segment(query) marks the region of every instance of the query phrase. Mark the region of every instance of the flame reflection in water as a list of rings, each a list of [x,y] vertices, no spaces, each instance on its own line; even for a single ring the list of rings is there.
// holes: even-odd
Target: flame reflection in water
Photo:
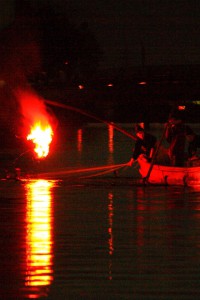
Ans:
[[[112,256],[114,252],[113,229],[113,219],[114,211],[113,202],[113,198],[114,196],[112,192],[109,192],[108,197],[109,202],[108,205],[108,231],[109,239],[108,237],[109,254],[110,258],[109,263],[109,280],[112,280]]]
[[[109,152],[108,160],[108,164],[114,164],[113,153],[114,155],[114,127],[111,125],[109,125],[108,128],[108,154]]]
[[[28,294],[28,298],[37,298],[44,296],[48,293],[48,288],[51,284],[53,280],[53,256],[52,217],[52,200],[51,189],[53,186],[53,182],[45,180],[37,180],[26,183],[27,197],[26,224],[27,224],[26,241],[26,277],[25,281],[26,291]]]
[[[77,149],[80,154],[82,152],[83,138],[83,130],[82,129],[78,129],[77,132]]]

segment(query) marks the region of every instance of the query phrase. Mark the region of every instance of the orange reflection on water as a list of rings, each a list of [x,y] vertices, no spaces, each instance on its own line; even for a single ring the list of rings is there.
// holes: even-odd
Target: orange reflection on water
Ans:
[[[114,129],[113,125],[108,125],[108,143],[109,153],[113,153],[114,151],[114,140],[113,142],[114,136]]]
[[[114,250],[113,235],[113,216],[114,212],[113,203],[113,193],[110,192],[108,195],[108,201],[109,199],[108,208],[108,222],[109,220],[108,229],[108,237],[109,235],[108,242],[109,252],[110,258],[111,258],[113,254]],[[111,259],[110,259],[109,264],[109,280],[112,280],[112,259]]]
[[[109,239],[108,241],[109,245],[109,254],[112,255],[114,250],[113,241],[113,194],[111,193],[109,193],[108,197],[109,201],[108,208],[108,215],[109,225],[108,229]]]
[[[82,150],[82,144],[83,140],[82,142],[83,136],[83,130],[82,129],[78,129],[77,132],[77,146],[78,152],[81,152]]]
[[[113,125],[108,125],[108,164],[112,164],[110,165],[114,164],[113,156],[114,150],[114,129]]]
[[[138,189],[137,192],[137,209],[136,222],[137,238],[137,246],[138,252],[140,255],[143,251],[143,247],[145,246],[145,240],[144,236],[145,232],[145,219],[143,214],[142,216],[142,212],[146,210],[147,210],[148,205],[141,199],[145,199],[145,193],[144,189]]]
[[[30,288],[28,295],[28,298],[38,298],[45,295],[47,292],[47,287],[52,283],[53,277],[53,270],[52,266],[53,254],[52,245],[53,247],[52,226],[52,201],[51,188],[53,184],[52,182],[45,180],[35,180],[37,181],[30,182],[26,184],[27,194],[27,200],[26,221],[27,225],[26,240],[26,278],[25,285]]]

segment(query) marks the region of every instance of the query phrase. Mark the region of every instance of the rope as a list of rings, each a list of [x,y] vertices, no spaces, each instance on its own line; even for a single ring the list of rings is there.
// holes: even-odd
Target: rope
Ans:
[[[101,170],[105,172],[107,169],[107,172],[113,172],[111,171],[119,169],[128,165],[126,164],[128,163],[122,163],[124,164],[119,164],[108,166],[103,166],[88,168],[79,169],[71,170],[63,170],[54,172],[40,173],[37,175],[41,176],[45,176],[43,177],[50,176],[67,175],[78,174],[88,172],[92,172]]]
[[[99,173],[86,176],[80,177],[83,178],[90,178],[99,176],[103,175],[116,171],[125,167],[126,167],[126,165],[124,166],[118,167],[107,170],[103,172],[99,172]]]

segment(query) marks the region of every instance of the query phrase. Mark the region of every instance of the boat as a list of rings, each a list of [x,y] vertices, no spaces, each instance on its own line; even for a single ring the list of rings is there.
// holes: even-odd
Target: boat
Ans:
[[[199,160],[195,163],[192,165],[185,166],[181,167],[179,167],[164,165],[155,164],[151,165],[151,162],[148,162],[146,158],[142,155],[140,155],[138,159],[139,168],[139,172],[145,182],[152,184],[161,185],[172,185],[187,186],[191,186],[200,185],[200,160]],[[151,170],[150,172],[148,171]]]

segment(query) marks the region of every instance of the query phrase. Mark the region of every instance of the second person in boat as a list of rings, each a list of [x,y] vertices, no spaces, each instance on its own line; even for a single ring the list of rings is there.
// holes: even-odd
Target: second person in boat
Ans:
[[[192,132],[192,130],[189,126],[184,124],[184,119],[180,111],[175,111],[170,117],[167,124],[165,136],[166,139],[169,144],[169,149],[168,153],[170,160],[170,162],[172,166],[177,166],[179,167],[184,166],[185,160],[185,154],[186,140],[187,132]]]

